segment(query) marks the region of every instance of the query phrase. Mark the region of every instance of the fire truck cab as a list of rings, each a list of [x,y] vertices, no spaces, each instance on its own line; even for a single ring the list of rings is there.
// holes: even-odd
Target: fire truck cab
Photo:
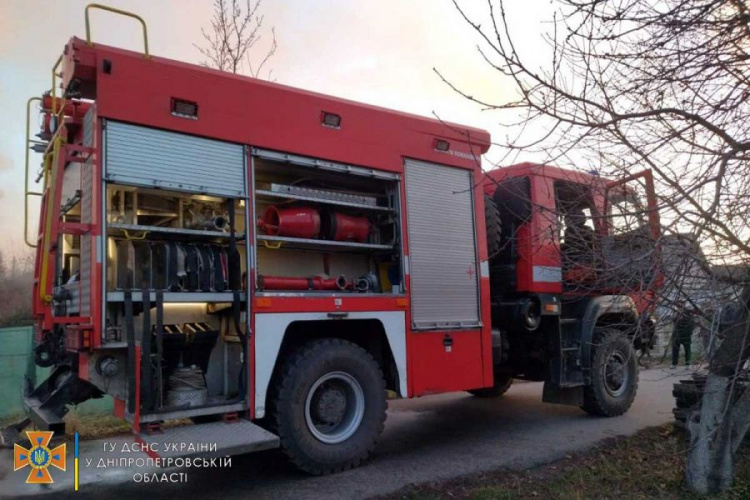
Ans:
[[[483,173],[479,157],[490,147],[489,133],[175,61],[71,38],[53,70],[53,89],[39,98],[43,124],[35,149],[43,153],[40,193],[42,207],[38,235],[29,243],[37,248],[34,302],[37,365],[54,367],[48,380],[26,390],[25,402],[32,422],[40,428],[62,430],[68,405],[104,395],[113,397],[115,414],[131,423],[135,438],[146,443],[208,436],[225,453],[238,453],[280,446],[300,468],[316,475],[358,466],[373,450],[386,418],[386,391],[404,398],[467,390],[481,396],[502,394],[514,377],[545,381],[545,400],[578,405],[594,413],[613,415],[625,412],[635,394],[637,370],[633,356],[633,333],[648,311],[641,299],[648,286],[624,296],[621,283],[575,290],[563,277],[582,270],[563,263],[554,217],[566,183],[590,186],[596,233],[607,239],[607,185],[602,179],[547,167],[527,165]],[[192,418],[193,427],[161,428],[165,421]]]

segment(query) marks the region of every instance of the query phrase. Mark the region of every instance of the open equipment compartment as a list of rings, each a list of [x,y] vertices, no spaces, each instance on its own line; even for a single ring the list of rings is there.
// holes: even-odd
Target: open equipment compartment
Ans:
[[[92,382],[125,403],[124,417],[138,425],[180,418],[192,418],[246,411],[248,394],[248,340],[247,271],[249,267],[247,237],[247,149],[240,145],[174,132],[109,121],[104,124],[105,161],[102,215],[106,236],[101,244],[102,283],[105,294],[101,344],[91,372]]]
[[[247,271],[246,202],[241,198],[200,194],[116,184],[107,184],[105,218],[107,225],[105,279],[106,290],[105,325],[101,347],[112,350],[110,356],[99,358],[97,374],[106,380],[108,368],[114,372],[113,364],[125,363],[128,373],[134,373],[132,352],[137,345],[141,350],[139,422],[146,423],[171,418],[195,417],[244,409],[247,395],[246,340],[243,332],[248,330],[239,316],[246,316],[245,296]],[[129,403],[128,411],[132,419],[138,405],[128,385],[137,383],[132,376],[118,388],[110,387],[110,393]]]
[[[254,150],[252,161],[253,187],[254,194],[256,271],[254,285],[258,293],[353,294],[400,294],[404,292],[402,276],[402,238],[400,218],[400,175],[261,150]]]

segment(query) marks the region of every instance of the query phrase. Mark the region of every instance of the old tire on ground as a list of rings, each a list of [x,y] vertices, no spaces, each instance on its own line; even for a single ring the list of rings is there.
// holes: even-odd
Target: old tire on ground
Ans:
[[[501,224],[500,213],[496,203],[494,201],[490,196],[484,195],[485,207],[485,212],[486,232],[488,251],[488,258],[491,259],[497,255],[501,249]]]
[[[591,383],[584,388],[584,403],[581,408],[591,414],[609,417],[621,415],[629,409],[636,395],[638,383],[638,367],[634,349],[629,338],[617,330],[605,328],[596,328],[594,332],[594,345],[592,346]]]
[[[681,380],[674,384],[672,393],[675,400],[675,406],[673,410],[673,414],[675,418],[675,424],[679,427],[685,427],[689,417],[695,420],[700,420],[700,409],[706,380],[706,376],[701,374],[693,374],[690,379]]]
[[[507,374],[498,374],[495,378],[495,383],[493,387],[470,390],[468,392],[476,397],[487,398],[499,397],[506,393],[513,383],[513,378]]]
[[[380,367],[369,353],[354,343],[339,339],[322,339],[307,343],[286,360],[278,380],[273,403],[274,428],[280,437],[282,449],[296,466],[305,471],[316,475],[338,472],[358,466],[371,454],[383,429],[386,416],[385,381]]]

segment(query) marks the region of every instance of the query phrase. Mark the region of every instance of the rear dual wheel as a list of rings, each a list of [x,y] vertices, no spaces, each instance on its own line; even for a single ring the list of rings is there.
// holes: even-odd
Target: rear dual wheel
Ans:
[[[280,438],[282,449],[299,468],[313,474],[325,474],[345,470],[359,465],[371,454],[383,429],[386,416],[385,384],[381,368],[369,353],[356,344],[340,339],[321,339],[306,344],[287,360],[281,373],[273,403],[274,427]]]

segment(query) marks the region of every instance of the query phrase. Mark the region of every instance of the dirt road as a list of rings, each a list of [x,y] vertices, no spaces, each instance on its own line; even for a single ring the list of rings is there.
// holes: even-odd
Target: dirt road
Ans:
[[[494,400],[478,399],[462,393],[436,396],[407,401],[394,401],[390,403],[386,427],[376,453],[366,465],[358,469],[327,477],[311,477],[296,471],[277,450],[232,458],[232,469],[190,469],[185,484],[133,484],[131,473],[112,473],[101,479],[106,484],[84,484],[76,497],[143,498],[145,493],[149,497],[197,498],[310,499],[361,499],[394,491],[408,484],[444,479],[479,471],[504,467],[523,468],[557,459],[568,453],[589,447],[608,437],[631,434],[640,429],[670,421],[673,402],[671,392],[673,382],[686,373],[659,369],[641,372],[638,396],[632,408],[625,416],[609,419],[591,417],[576,408],[541,404],[542,385],[538,383],[515,384],[504,398]],[[49,490],[65,497],[74,495],[71,487],[60,485]]]

